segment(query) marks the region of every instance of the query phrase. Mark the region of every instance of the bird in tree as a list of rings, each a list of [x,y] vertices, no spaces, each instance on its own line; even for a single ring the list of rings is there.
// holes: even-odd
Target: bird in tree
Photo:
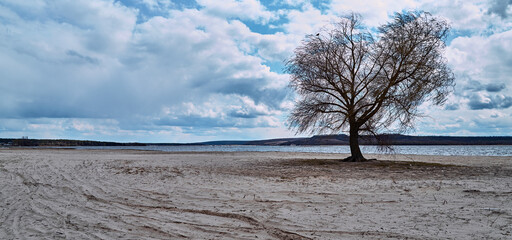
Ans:
[[[434,105],[442,105],[446,100],[447,95],[453,90],[454,77],[443,54],[450,27],[448,23],[425,12],[395,13],[392,20],[376,29],[371,30],[362,23],[360,15],[352,14],[324,28],[318,34],[306,36],[301,45],[296,48],[292,57],[286,61],[286,71],[291,75],[290,86],[296,91],[298,99],[288,119],[290,127],[295,129],[299,133],[333,133],[348,132],[351,155],[343,161],[366,161],[359,148],[359,136],[378,136],[385,131],[403,132],[412,128],[414,119],[419,116],[418,105],[430,100]]]

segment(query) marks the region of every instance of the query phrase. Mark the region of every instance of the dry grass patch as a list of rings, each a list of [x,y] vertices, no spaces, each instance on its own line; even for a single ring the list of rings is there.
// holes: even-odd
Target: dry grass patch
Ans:
[[[283,161],[281,165],[288,166],[331,166],[353,168],[361,167],[368,168],[377,168],[400,169],[407,169],[430,168],[434,168],[438,169],[445,168],[460,168],[461,166],[451,164],[433,163],[426,162],[406,161],[397,161],[377,160],[373,160],[365,162],[345,162],[334,159],[296,159],[294,160]]]
[[[364,162],[344,162],[334,159],[310,158],[312,159],[298,159],[274,160],[241,166],[225,166],[214,170],[216,171],[232,175],[239,175],[261,177],[273,177],[291,179],[306,177],[316,177],[321,176],[337,178],[363,179],[389,177],[395,179],[411,180],[424,179],[447,179],[451,178],[458,179],[472,178],[486,175],[501,176],[512,174],[512,170],[508,171],[492,167],[477,167],[438,163],[411,161],[401,161],[379,160]]]

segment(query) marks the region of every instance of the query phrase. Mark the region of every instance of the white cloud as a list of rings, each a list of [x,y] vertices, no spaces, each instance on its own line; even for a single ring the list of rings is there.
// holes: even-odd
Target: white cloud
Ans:
[[[334,15],[341,15],[341,16],[352,13],[352,12],[361,14],[363,16],[365,24],[376,27],[381,25],[385,23],[389,20],[389,16],[396,12],[400,12],[403,10],[414,10],[418,5],[417,1],[411,0],[379,0],[361,1],[339,0],[333,0],[330,4],[330,12]]]
[[[324,15],[320,10],[315,8],[310,4],[306,4],[299,10],[289,10],[285,11],[286,16],[290,22],[284,24],[284,28],[286,29],[286,33],[291,35],[296,38],[298,42],[304,38],[308,34],[313,34],[326,25],[333,22],[337,20],[337,16],[333,15]]]
[[[448,48],[446,54],[449,62],[452,66],[458,78],[458,84],[456,94],[471,101],[467,102],[472,109],[493,108],[508,108],[512,93],[505,93],[512,85],[512,79],[508,76],[512,76],[512,30],[507,31],[486,36],[459,37],[453,40]],[[472,91],[476,93],[468,92]]]
[[[286,77],[270,71],[260,56],[269,54],[251,55],[243,46],[245,40],[250,40],[248,48],[261,49],[258,45],[278,45],[270,36],[253,33],[240,21],[224,19],[213,15],[205,9],[201,11],[195,9],[171,10],[168,17],[156,16],[136,25],[136,11],[113,1],[78,1],[68,2],[54,1],[43,5],[40,9],[28,17],[23,6],[1,9],[0,16],[10,20],[0,25],[4,30],[0,35],[1,69],[8,77],[1,81],[6,94],[0,96],[0,111],[3,116],[19,118],[81,118],[118,119],[122,128],[134,128],[130,124],[139,124],[139,128],[152,128],[141,121],[163,117],[160,110],[166,107],[179,116],[194,116],[197,124],[239,127],[275,126],[275,115],[282,114],[278,109],[285,97]],[[99,128],[87,121],[74,122],[68,131],[97,132]],[[271,16],[260,6],[255,13],[247,13],[250,19],[269,20]],[[232,2],[253,12],[255,1]],[[237,110],[248,115],[227,116]],[[284,51],[275,46],[276,51]]]
[[[241,96],[234,94],[229,95],[211,95],[206,101],[197,103],[187,102],[177,106],[164,107],[160,116],[153,120],[154,125],[208,128],[215,128],[236,127],[241,128],[270,127],[278,126],[277,121],[277,116],[281,116],[282,112],[274,109],[263,103],[257,103],[252,99],[246,96]]]
[[[239,0],[241,1],[231,0],[220,1],[212,0],[197,0],[198,4],[204,7],[205,9],[204,11],[216,16],[224,18],[232,18],[234,17],[242,19],[246,19],[256,21],[264,24],[275,18],[274,13],[267,11],[265,6],[264,6],[257,0]]]
[[[488,23],[484,20],[486,17],[486,7],[485,2],[479,0],[461,1],[460,0],[454,1],[440,1],[430,0],[428,1],[423,1],[416,6],[423,10],[428,11],[437,16],[447,19],[454,29],[459,30],[481,31],[487,27]]]
[[[443,116],[436,119],[446,132],[477,131],[476,120],[453,123],[454,116],[473,119],[472,111],[479,111],[491,114],[496,119],[509,118],[512,110],[508,105],[512,83],[512,21],[491,11],[492,2],[480,1],[443,1],[425,0],[371,1],[361,2],[334,0],[324,4],[321,11],[308,2],[292,0],[285,3],[272,2],[266,5],[256,0],[225,1],[199,0],[196,8],[183,8],[167,0],[138,0],[129,7],[121,1],[107,0],[48,0],[20,1],[6,0],[0,2],[0,70],[1,74],[0,94],[0,137],[29,135],[34,136],[105,139],[147,140],[167,138],[171,140],[216,139],[216,135],[235,138],[239,136],[258,138],[269,136],[291,136],[284,124],[287,113],[294,106],[287,87],[289,76],[271,68],[288,58],[308,33],[312,34],[341,15],[351,12],[360,12],[370,26],[376,26],[389,20],[389,15],[396,11],[421,9],[446,18],[453,26],[455,35],[445,53],[458,78],[457,92],[449,98],[450,110],[426,107],[428,115]],[[257,32],[260,26],[278,31],[270,35]],[[135,7],[145,5],[143,14]],[[295,7],[278,9],[274,7],[287,5]],[[433,126],[423,123],[425,132]],[[158,11],[161,16],[153,16],[151,11]],[[481,106],[478,110],[471,110],[471,106]],[[481,109],[485,106],[494,106],[494,109]]]
[[[501,17],[502,18],[507,18],[511,16],[512,14],[512,1],[510,0],[491,0],[488,13],[491,14],[495,14]]]

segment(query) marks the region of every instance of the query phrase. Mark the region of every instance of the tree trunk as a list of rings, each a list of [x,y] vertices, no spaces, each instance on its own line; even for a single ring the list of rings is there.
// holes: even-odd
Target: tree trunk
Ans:
[[[362,162],[367,160],[363,157],[363,156],[360,149],[358,140],[359,136],[359,128],[354,124],[350,124],[350,128],[349,145],[350,143],[351,156],[343,160],[343,161],[350,162]]]

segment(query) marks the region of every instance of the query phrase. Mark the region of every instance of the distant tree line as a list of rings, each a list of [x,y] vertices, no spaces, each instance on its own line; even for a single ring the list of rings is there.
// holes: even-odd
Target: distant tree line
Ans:
[[[9,146],[144,146],[147,144],[139,143],[129,143],[107,142],[97,141],[77,140],[55,139],[29,139],[24,137],[20,139],[0,139],[0,145]]]

